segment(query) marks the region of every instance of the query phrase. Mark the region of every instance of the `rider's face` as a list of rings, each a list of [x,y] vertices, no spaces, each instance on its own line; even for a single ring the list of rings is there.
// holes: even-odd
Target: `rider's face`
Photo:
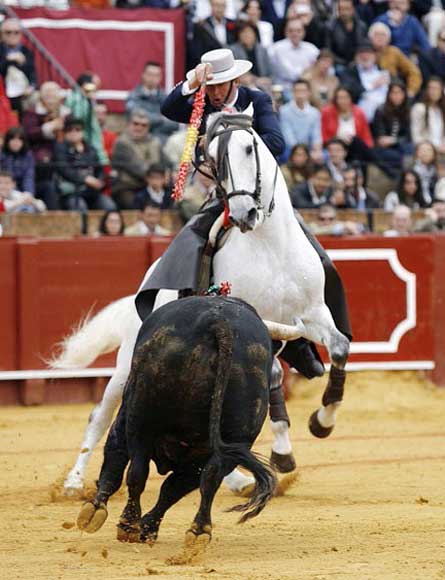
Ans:
[[[233,99],[235,97],[235,93],[239,85],[239,81],[235,79],[232,83],[232,89],[231,86],[231,81],[213,85],[207,85],[206,90],[209,99],[211,104],[217,109],[222,107],[226,103],[230,103]]]

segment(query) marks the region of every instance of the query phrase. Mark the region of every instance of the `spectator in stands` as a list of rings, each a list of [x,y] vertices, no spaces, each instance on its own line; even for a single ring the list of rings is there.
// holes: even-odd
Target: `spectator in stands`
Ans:
[[[50,211],[60,209],[60,201],[54,186],[52,160],[55,143],[63,141],[63,135],[64,119],[69,115],[69,109],[63,105],[63,95],[60,87],[57,83],[49,81],[42,84],[39,90],[39,98],[33,107],[29,108],[23,115],[23,127],[35,161],[35,188],[37,197],[43,200]]]
[[[131,113],[126,132],[121,135],[116,142],[112,157],[112,167],[117,173],[112,186],[112,195],[118,205],[121,209],[132,209],[134,205],[134,194],[145,186],[145,175],[150,165],[162,163],[161,142],[150,134],[150,125],[147,113],[143,110],[136,109]]]
[[[431,203],[438,175],[437,172],[437,151],[431,142],[425,141],[417,144],[414,154],[414,163],[412,168],[419,176],[421,181],[423,197],[428,205]]]
[[[318,108],[325,106],[330,102],[339,83],[337,76],[332,73],[334,58],[332,53],[327,49],[322,49],[319,54],[316,63],[301,76],[309,82],[311,93],[311,103]]]
[[[442,79],[445,78],[445,28],[439,32],[437,40],[437,47],[434,47],[427,51],[419,53],[419,63],[424,81],[428,81],[430,77],[434,76]]]
[[[273,68],[273,76],[274,82],[282,85],[286,100],[290,99],[292,84],[311,66],[315,63],[319,53],[319,49],[312,44],[304,41],[304,25],[298,20],[294,19],[287,22],[285,30],[286,38],[280,41],[276,42],[270,47],[269,52]]]
[[[167,140],[163,148],[163,154],[167,165],[175,170],[179,167],[181,158],[184,150],[186,134],[187,130],[185,125],[180,125],[180,129],[175,133],[172,134]]]
[[[328,47],[335,56],[336,67],[338,72],[343,68],[353,61],[356,49],[366,36],[366,25],[356,16],[353,0],[338,0],[337,5],[337,17],[335,17],[329,22],[327,35],[328,43]]]
[[[314,18],[314,13],[311,4],[309,0],[298,1],[300,2],[293,2],[289,7],[287,13],[287,20],[294,19],[298,20],[303,24],[305,31],[305,40],[320,49],[324,48],[326,45],[326,27],[324,22],[318,18]]]
[[[308,81],[301,79],[295,82],[293,88],[293,100],[282,106],[279,113],[281,129],[286,145],[287,155],[295,144],[306,144],[310,150],[311,156],[316,162],[322,162],[321,116],[319,110],[309,104],[310,90]]]
[[[12,111],[10,101],[5,92],[3,80],[0,74],[0,143],[3,136],[9,128],[13,127],[18,125],[18,120],[16,112]]]
[[[316,208],[323,204],[328,203],[332,190],[332,179],[328,168],[324,165],[318,165],[314,167],[312,175],[307,181],[297,185],[290,192],[291,203],[295,209],[301,209],[305,208],[309,209]]]
[[[104,213],[100,221],[98,231],[99,236],[119,236],[124,234],[125,227],[125,223],[122,214],[119,210],[113,209],[115,210],[109,210]]]
[[[100,127],[102,135],[102,144],[105,151],[109,159],[111,159],[112,153],[115,143],[117,139],[117,133],[106,128],[107,123],[108,109],[107,105],[103,102],[99,102],[95,104],[95,111],[96,117]]]
[[[339,183],[334,183],[332,189],[329,199],[329,203],[336,209],[354,209],[354,200],[351,198],[346,190],[343,182]]]
[[[409,98],[414,98],[422,86],[422,76],[418,67],[405,55],[396,47],[390,45],[391,39],[391,32],[388,26],[382,22],[376,22],[369,28],[368,35],[376,54],[378,66],[383,70],[387,71],[392,77],[403,80],[406,85]]]
[[[345,192],[350,207],[359,211],[365,211],[371,209],[376,209],[380,207],[380,200],[377,193],[364,186],[364,176],[359,164],[354,164],[346,168],[343,173]]]
[[[234,21],[230,20],[225,17],[226,5],[226,0],[210,0],[211,11],[211,15],[203,21],[195,23],[193,30],[193,41],[189,47],[190,57],[190,67],[194,67],[199,64],[201,55],[211,50],[227,47],[235,42],[236,25]]]
[[[271,23],[261,19],[262,15],[262,9],[259,0],[247,0],[240,12],[239,16],[240,20],[247,20],[255,26],[257,30],[259,42],[266,48],[267,48],[273,44],[274,36],[274,30]]]
[[[419,21],[414,15],[410,14],[410,0],[389,0],[389,9],[383,14],[379,16],[376,20],[385,24],[391,29],[391,44],[397,47],[407,56],[408,56],[417,49],[426,52],[430,50],[430,44],[426,33]]]
[[[407,169],[401,174],[397,189],[398,190],[389,192],[385,197],[383,206],[385,211],[393,211],[398,205],[404,205],[413,209],[425,208],[429,206],[429,202],[426,201],[423,195],[422,187],[419,175],[411,169]]]
[[[173,204],[173,202],[170,189],[166,187],[166,172],[164,166],[160,164],[153,164],[148,169],[145,176],[146,182],[146,186],[140,191],[135,194],[134,208],[140,209],[144,206],[146,201],[150,201],[158,205],[161,210],[170,208]]]
[[[3,146],[0,155],[0,169],[10,172],[15,182],[17,190],[34,195],[35,191],[35,183],[34,179],[35,167],[33,155],[29,150],[24,131],[22,127],[13,127],[8,130],[5,136]]]
[[[24,101],[34,90],[37,85],[37,78],[34,61],[34,57],[32,51],[23,44],[23,39],[20,21],[14,18],[4,19],[1,28],[0,57],[0,74],[3,78],[5,83],[6,93],[10,100],[12,108],[21,115],[23,111],[23,105]]]
[[[135,110],[144,110],[148,115],[150,122],[151,134],[159,139],[164,143],[168,137],[179,129],[178,124],[164,117],[161,113],[161,105],[166,96],[161,87],[162,75],[162,70],[160,64],[154,61],[150,61],[145,64],[142,74],[140,84],[133,90],[129,94],[126,105],[126,111],[129,116]]]
[[[393,81],[390,85],[385,103],[377,109],[372,127],[372,129],[377,147],[376,152],[378,156],[384,159],[394,168],[399,169],[402,167],[404,157],[413,153],[414,147],[411,140],[410,121],[410,112],[406,87],[404,84],[398,81]]]
[[[383,232],[384,237],[399,237],[409,235],[412,233],[412,210],[408,207],[403,205],[399,205],[394,208],[393,213],[391,219],[391,228]]]
[[[307,181],[312,174],[313,165],[308,146],[304,144],[296,144],[291,149],[287,163],[280,166],[289,191],[294,188],[298,184]]]
[[[335,183],[343,183],[344,180],[343,173],[348,166],[346,160],[348,152],[348,148],[344,141],[337,138],[333,138],[326,143],[326,152],[327,156],[326,163],[328,168]]]
[[[415,224],[415,231],[420,232],[433,233],[445,231],[445,196],[441,196],[433,200],[432,206],[425,211],[426,217]]]
[[[348,162],[357,161],[371,163],[375,164],[391,178],[395,177],[395,171],[383,160],[378,157],[373,149],[373,141],[369,126],[364,113],[359,107],[353,104],[351,93],[346,87],[340,86],[335,91],[332,104],[328,105],[322,109],[322,136],[324,144],[336,136],[347,144],[348,148]]]
[[[139,212],[139,218],[137,222],[131,226],[127,227],[125,230],[125,236],[139,236],[154,235],[167,236],[171,233],[160,225],[161,219],[161,210],[159,205],[147,200],[146,202]]]
[[[83,121],[74,117],[66,117],[64,128],[64,142],[55,144],[54,155],[54,163],[56,178],[56,189],[60,193],[63,208],[69,210],[77,210],[84,213],[89,209],[98,209],[107,210],[116,209],[114,202],[102,193],[104,187],[103,170],[97,153],[93,147],[87,143],[84,138]]]
[[[317,236],[325,235],[330,236],[357,235],[363,233],[364,229],[362,224],[352,221],[339,221],[337,218],[337,213],[335,208],[330,204],[323,204],[318,209],[316,222],[310,222],[308,226],[312,233]]]
[[[357,47],[354,62],[340,74],[340,80],[343,85],[348,87],[353,97],[353,99],[365,113],[368,122],[372,122],[377,108],[385,102],[390,80],[389,72],[381,70],[376,63],[376,54],[372,45],[369,41],[365,41]]]
[[[444,86],[442,80],[436,77],[431,77],[428,82],[421,100],[412,107],[411,114],[411,132],[414,143],[418,144],[423,141],[430,141],[436,148],[439,153],[445,154],[445,105]]]
[[[109,159],[104,149],[102,139],[102,131],[96,116],[95,107],[95,94],[100,84],[100,80],[98,76],[90,72],[83,72],[77,79],[77,87],[69,92],[64,103],[69,109],[73,117],[82,120],[84,128],[83,132],[85,141],[96,150],[100,163],[104,166],[109,165]]]
[[[177,204],[180,216],[184,223],[187,223],[190,218],[197,213],[204,203],[206,201],[211,197],[215,189],[215,182],[211,177],[211,173],[210,169],[206,163],[202,163],[198,169],[194,174],[192,182],[188,185],[185,188],[182,200]]]
[[[282,39],[285,26],[285,19],[287,11],[293,0],[263,0],[262,5],[262,13],[263,19],[271,23],[274,29],[274,40],[277,41]]]
[[[5,212],[10,213],[22,212],[31,213],[37,213],[45,211],[46,207],[42,200],[36,199],[30,192],[21,192],[17,190],[12,174],[8,171],[0,170],[0,206]]]
[[[253,81],[257,87],[269,92],[271,86],[272,66],[266,49],[258,40],[256,27],[250,22],[241,22],[238,27],[237,32],[237,42],[230,46],[235,59],[243,59],[252,62],[252,68],[250,72],[254,77]]]

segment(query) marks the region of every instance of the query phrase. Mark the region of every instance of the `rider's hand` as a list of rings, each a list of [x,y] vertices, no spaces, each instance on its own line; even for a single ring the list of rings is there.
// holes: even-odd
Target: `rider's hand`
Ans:
[[[212,69],[212,65],[208,63],[201,63],[195,68],[194,73],[194,78],[189,83],[189,88],[192,90],[197,89],[205,81],[210,81],[213,77]]]

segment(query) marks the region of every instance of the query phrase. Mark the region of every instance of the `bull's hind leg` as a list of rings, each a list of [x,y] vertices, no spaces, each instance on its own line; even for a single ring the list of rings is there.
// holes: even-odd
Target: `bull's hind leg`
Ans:
[[[119,523],[117,527],[117,540],[124,542],[139,542],[141,512],[140,497],[144,490],[149,472],[149,463],[150,459],[146,446],[142,446],[144,452],[138,453],[132,460],[127,474],[128,500],[126,505],[121,515]]]
[[[104,454],[104,459],[97,486],[97,491],[93,500],[85,503],[82,507],[77,520],[77,524],[78,528],[89,533],[93,533],[102,527],[108,515],[106,507],[109,497],[119,489],[121,485],[125,469],[129,459],[128,455],[125,431],[125,413],[124,406],[122,406],[108,436],[105,447]]]
[[[321,438],[329,436],[334,428],[336,420],[336,413],[342,401],[346,376],[345,367],[349,353],[349,340],[337,330],[327,307],[323,305],[311,319],[303,321],[307,332],[305,337],[326,347],[331,361],[331,367],[328,384],[323,395],[321,407],[310,416],[309,423],[309,429],[314,436]]]
[[[176,503],[186,495],[199,487],[200,481],[200,470],[196,469],[192,471],[182,472],[175,472],[168,476],[162,485],[158,500],[154,507],[142,517],[140,529],[140,540],[144,542],[154,543],[157,538],[160,525],[165,514],[170,507]]]

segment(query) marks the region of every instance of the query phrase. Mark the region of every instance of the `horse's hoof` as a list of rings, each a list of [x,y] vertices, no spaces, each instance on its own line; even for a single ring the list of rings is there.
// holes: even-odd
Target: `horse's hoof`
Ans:
[[[139,527],[132,527],[127,525],[123,526],[119,523],[117,526],[117,540],[121,542],[130,543],[141,543],[140,532]]]
[[[309,419],[308,427],[313,436],[320,438],[325,438],[329,436],[332,432],[335,426],[333,425],[329,427],[325,427],[319,422],[318,415],[318,410],[314,411]]]
[[[66,479],[64,483],[63,490],[63,494],[66,496],[71,496],[79,494],[83,490],[84,484],[81,478],[77,476],[73,476],[69,475]]]
[[[273,467],[280,473],[288,473],[293,471],[297,468],[295,459],[292,453],[286,454],[279,454],[272,450],[270,458],[270,462]]]
[[[152,546],[156,543],[158,536],[158,532],[150,531],[144,531],[144,529],[142,529],[140,535],[140,542],[142,543],[146,543],[151,546]]]
[[[88,533],[94,533],[102,527],[108,516],[108,513],[105,504],[101,503],[97,508],[92,502],[87,502],[82,507],[77,520],[77,525],[79,529]]]

